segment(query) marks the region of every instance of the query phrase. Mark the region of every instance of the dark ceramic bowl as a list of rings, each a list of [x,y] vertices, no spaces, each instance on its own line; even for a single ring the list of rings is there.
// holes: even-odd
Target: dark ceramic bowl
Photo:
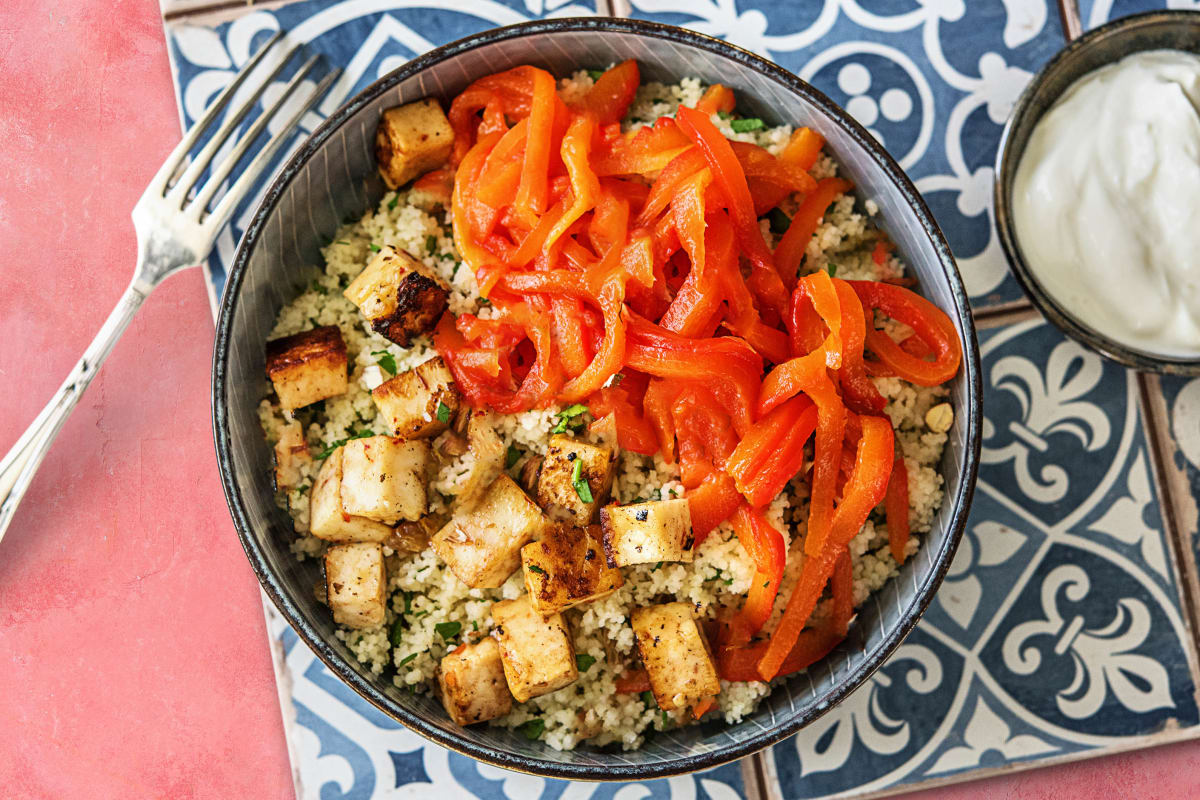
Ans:
[[[1012,214],[1013,183],[1024,151],[1036,124],[1070,86],[1086,74],[1136,52],[1160,49],[1172,49],[1200,53],[1200,11],[1156,11],[1118,19],[1092,30],[1073,41],[1046,64],[1028,85],[1014,106],[1001,138],[995,170],[997,178],[994,189],[995,222],[1001,243],[1018,282],[1043,315],[1078,342],[1119,363],[1135,369],[1169,374],[1200,375],[1200,360],[1167,356],[1122,344],[1075,317],[1048,293],[1024,259]]]
[[[981,431],[981,391],[977,342],[962,282],[945,240],[911,182],[871,135],[822,94],[772,63],[719,41],[669,26],[619,19],[569,19],[525,24],[484,32],[429,52],[373,84],[332,115],[295,154],[267,192],[240,245],[223,297],[214,355],[213,406],[215,436],[224,489],[242,543],[264,589],[298,633],[332,671],[382,711],[435,742],[488,763],[545,776],[598,780],[642,779],[688,772],[729,762],[781,740],[825,712],[863,682],[914,626],[947,570],[963,528],[976,474]],[[965,346],[962,370],[948,388],[957,419],[944,455],[945,501],[918,555],[905,564],[899,577],[862,608],[848,640],[820,664],[787,680],[741,725],[705,724],[651,737],[639,751],[625,752],[584,747],[561,753],[517,733],[488,727],[459,728],[450,721],[435,698],[398,691],[386,676],[363,670],[335,635],[329,610],[315,600],[311,589],[320,572],[316,562],[296,562],[286,546],[293,537],[289,518],[272,502],[271,457],[255,411],[264,391],[264,341],[280,308],[303,290],[320,260],[319,242],[334,233],[340,221],[372,209],[384,193],[372,155],[373,134],[382,109],[430,95],[448,101],[476,77],[519,64],[532,63],[560,75],[584,66],[605,64],[636,57],[645,79],[673,82],[688,75],[734,87],[746,114],[816,128],[862,194],[877,202],[888,233],[930,299],[949,313]]]

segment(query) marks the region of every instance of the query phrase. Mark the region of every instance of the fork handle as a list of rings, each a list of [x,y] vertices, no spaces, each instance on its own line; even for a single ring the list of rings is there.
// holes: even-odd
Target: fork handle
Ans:
[[[2,539],[28,486],[64,422],[76,406],[83,393],[146,298],[150,288],[135,280],[126,290],[81,358],[50,401],[0,462],[0,539]]]

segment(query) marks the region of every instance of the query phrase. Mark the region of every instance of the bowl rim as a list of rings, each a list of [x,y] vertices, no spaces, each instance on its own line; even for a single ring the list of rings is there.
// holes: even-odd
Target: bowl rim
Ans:
[[[1035,93],[1047,80],[1080,52],[1105,39],[1122,36],[1140,28],[1178,23],[1183,20],[1200,27],[1200,10],[1154,10],[1117,18],[1090,30],[1068,43],[1043,65],[1024,88],[1013,106],[1000,137],[994,167],[995,178],[993,192],[994,224],[1008,263],[1018,283],[1038,311],[1071,338],[1104,357],[1124,366],[1141,371],[1175,375],[1200,375],[1200,357],[1184,357],[1158,353],[1119,342],[1079,319],[1054,298],[1043,286],[1023,256],[1011,207],[1013,195],[1003,177],[1010,164],[1014,174],[1019,167],[1021,153],[1011,153],[1014,129],[1031,113]],[[1041,117],[1058,101],[1057,96],[1032,124],[1036,126]],[[1097,67],[1078,77],[1062,91],[1067,90]]]
[[[824,94],[781,67],[749,51],[709,36],[666,24],[626,18],[580,17],[532,21],[482,31],[426,52],[366,87],[333,112],[291,156],[270,184],[241,239],[224,287],[216,331],[212,370],[213,431],[222,485],[239,539],[263,590],[303,641],[332,672],[380,711],[436,744],[490,765],[545,777],[594,781],[641,780],[685,774],[733,762],[781,741],[822,715],[863,683],[880,666],[918,622],[948,570],[965,527],[977,475],[982,435],[982,386],[978,340],[964,284],[946,240],[919,192],[901,168],[872,135]],[[734,745],[653,763],[611,764],[566,763],[522,755],[463,739],[399,706],[370,683],[305,621],[297,606],[289,600],[254,535],[234,468],[225,388],[233,318],[251,254],[259,240],[264,224],[298,171],[345,122],[392,87],[436,63],[484,45],[534,34],[563,32],[632,34],[693,47],[712,57],[736,61],[770,77],[786,90],[800,95],[846,131],[873,160],[902,195],[940,262],[954,307],[950,311],[964,334],[962,370],[966,386],[965,442],[960,484],[951,504],[946,536],[927,574],[915,577],[915,600],[867,657],[808,708],[809,712],[751,735]]]

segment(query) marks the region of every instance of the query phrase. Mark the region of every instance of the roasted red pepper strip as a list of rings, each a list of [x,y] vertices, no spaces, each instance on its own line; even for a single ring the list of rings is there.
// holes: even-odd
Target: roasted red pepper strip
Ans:
[[[871,326],[867,331],[866,345],[881,363],[903,379],[921,386],[935,386],[946,382],[956,374],[962,357],[962,352],[956,330],[948,315],[928,300],[905,288],[887,283],[870,281],[849,281],[860,298],[865,309],[882,311],[886,315],[911,327],[923,343],[929,347],[934,357],[932,362],[911,355],[894,342],[887,334]]]
[[[817,182],[816,188],[804,198],[799,208],[792,218],[791,224],[777,245],[774,254],[776,266],[785,285],[794,286],[807,247],[827,209],[839,195],[849,191],[852,187],[852,183],[840,178],[825,178]]]
[[[776,594],[783,575],[787,552],[782,534],[769,523],[761,511],[743,503],[733,514],[731,522],[741,544],[756,567],[756,574],[742,608],[730,621],[728,646],[743,646],[761,629],[771,614]]]
[[[648,675],[644,669],[639,669],[626,672],[616,678],[615,683],[616,692],[622,694],[638,694],[642,692],[651,691]]]
[[[592,113],[601,125],[617,123],[624,117],[640,83],[640,74],[637,62],[631,59],[620,63],[604,72],[597,80],[581,101],[580,108]]]
[[[587,211],[594,206],[600,195],[600,182],[588,163],[596,126],[595,120],[589,113],[575,117],[571,122],[561,143],[561,155],[571,180],[571,203],[547,235],[543,248],[550,247]]]
[[[831,652],[844,637],[836,635],[829,626],[803,630],[780,667],[776,677],[780,677],[800,671],[819,661]],[[761,681],[758,665],[769,646],[769,641],[759,641],[745,647],[720,649],[717,654],[718,672],[721,679],[738,682]]]
[[[842,358],[838,376],[847,406],[857,413],[878,413],[884,410],[886,401],[868,376],[863,357],[866,333],[864,311],[856,293],[846,281],[835,279],[834,283],[838,296],[842,314],[841,322]]]
[[[735,109],[736,101],[733,91],[729,88],[720,84],[712,84],[707,88],[695,107],[699,111],[705,114],[710,115],[720,112],[730,113]]]
[[[830,585],[832,596],[832,611],[830,623],[833,632],[841,638],[846,636],[849,624],[853,615],[853,580],[852,565],[849,550],[843,549],[836,562],[830,581]]]
[[[754,209],[754,204],[741,166],[730,144],[705,114],[687,107],[680,107],[675,118],[680,128],[699,148],[713,174],[714,184],[724,195],[738,241],[751,263],[752,269],[749,283],[765,309],[770,309],[778,320],[787,309],[787,292],[775,269],[774,259],[763,238]]]
[[[728,475],[720,471],[713,471],[701,482],[700,486],[687,492],[686,496],[689,506],[695,548],[699,546],[709,534],[732,515],[742,503],[743,499]]]
[[[651,456],[659,450],[659,442],[654,428],[644,417],[642,413],[641,398],[632,396],[625,383],[633,381],[632,377],[626,377],[625,381],[616,386],[602,388],[588,399],[589,411],[596,420],[612,414],[616,425],[619,446],[623,449]]]
[[[864,523],[871,510],[884,499],[894,457],[894,438],[890,423],[884,418],[863,416],[861,420],[862,432],[853,472],[846,485],[843,498],[836,511],[830,535],[820,553],[805,560],[798,583],[789,599],[780,622],[758,664],[759,679],[769,681],[778,675],[798,639],[835,567],[837,561]]]
[[[798,167],[804,170],[811,170],[817,160],[824,145],[824,139],[819,134],[807,127],[803,127],[794,131],[784,149],[780,154],[780,160]]]
[[[726,470],[733,477],[736,486],[753,506],[760,507],[769,503],[802,468],[804,460],[804,445],[815,429],[817,421],[817,408],[807,396],[801,395],[791,399],[754,424],[741,440],[727,461]]]
[[[903,455],[898,454],[894,460],[885,500],[886,521],[888,526],[890,550],[897,563],[902,565],[906,559],[905,548],[910,534],[909,515],[909,493],[907,471]]]
[[[548,72],[538,69],[532,73],[532,97],[520,183],[513,206],[518,213],[531,217],[544,211],[548,205],[548,179],[554,122],[557,106],[561,103],[556,92],[556,81]]]

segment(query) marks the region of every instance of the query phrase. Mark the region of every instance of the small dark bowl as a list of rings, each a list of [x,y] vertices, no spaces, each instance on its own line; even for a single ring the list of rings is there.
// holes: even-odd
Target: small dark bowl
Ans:
[[[1182,375],[1200,375],[1200,360],[1159,354],[1117,342],[1099,330],[1081,321],[1056,301],[1045,289],[1023,257],[1012,213],[1013,184],[1023,153],[1036,124],[1070,86],[1086,74],[1136,52],[1164,49],[1200,52],[1200,11],[1155,11],[1117,19],[1087,33],[1071,42],[1042,68],[1022,93],[1014,107],[1002,135],[997,156],[994,195],[995,222],[1003,249],[1018,281],[1039,311],[1068,335],[1084,345],[1122,365],[1143,371]]]
[[[965,291],[945,240],[912,183],[872,136],[826,97],[774,64],[717,40],[669,26],[619,19],[569,19],[524,24],[485,32],[432,51],[373,84],[333,114],[292,157],[267,192],[240,245],[223,297],[214,353],[213,390],[214,431],[223,485],[239,536],[265,591],[306,643],[334,673],[382,711],[435,742],[490,764],[551,777],[597,780],[644,779],[688,772],[732,761],[781,740],[825,712],[863,682],[913,628],[947,570],[963,529],[976,474],[981,436],[981,385],[977,343]],[[477,77],[525,62],[561,75],[582,67],[607,64],[628,58],[638,58],[645,79],[673,82],[688,75],[733,86],[749,115],[816,128],[864,196],[877,202],[889,234],[930,299],[950,314],[965,348],[962,369],[948,387],[957,418],[943,460],[945,500],[918,555],[906,562],[898,578],[862,608],[848,640],[819,665],[786,680],[743,723],[690,726],[650,738],[640,750],[627,753],[585,746],[562,753],[508,730],[453,725],[435,698],[398,691],[387,676],[372,676],[336,638],[328,610],[314,599],[311,587],[320,574],[317,563],[295,561],[286,546],[293,537],[289,517],[272,502],[271,456],[254,411],[264,393],[264,340],[282,306],[303,291],[320,260],[319,243],[345,220],[373,208],[384,193],[372,155],[373,134],[382,109],[429,95],[447,101]]]

